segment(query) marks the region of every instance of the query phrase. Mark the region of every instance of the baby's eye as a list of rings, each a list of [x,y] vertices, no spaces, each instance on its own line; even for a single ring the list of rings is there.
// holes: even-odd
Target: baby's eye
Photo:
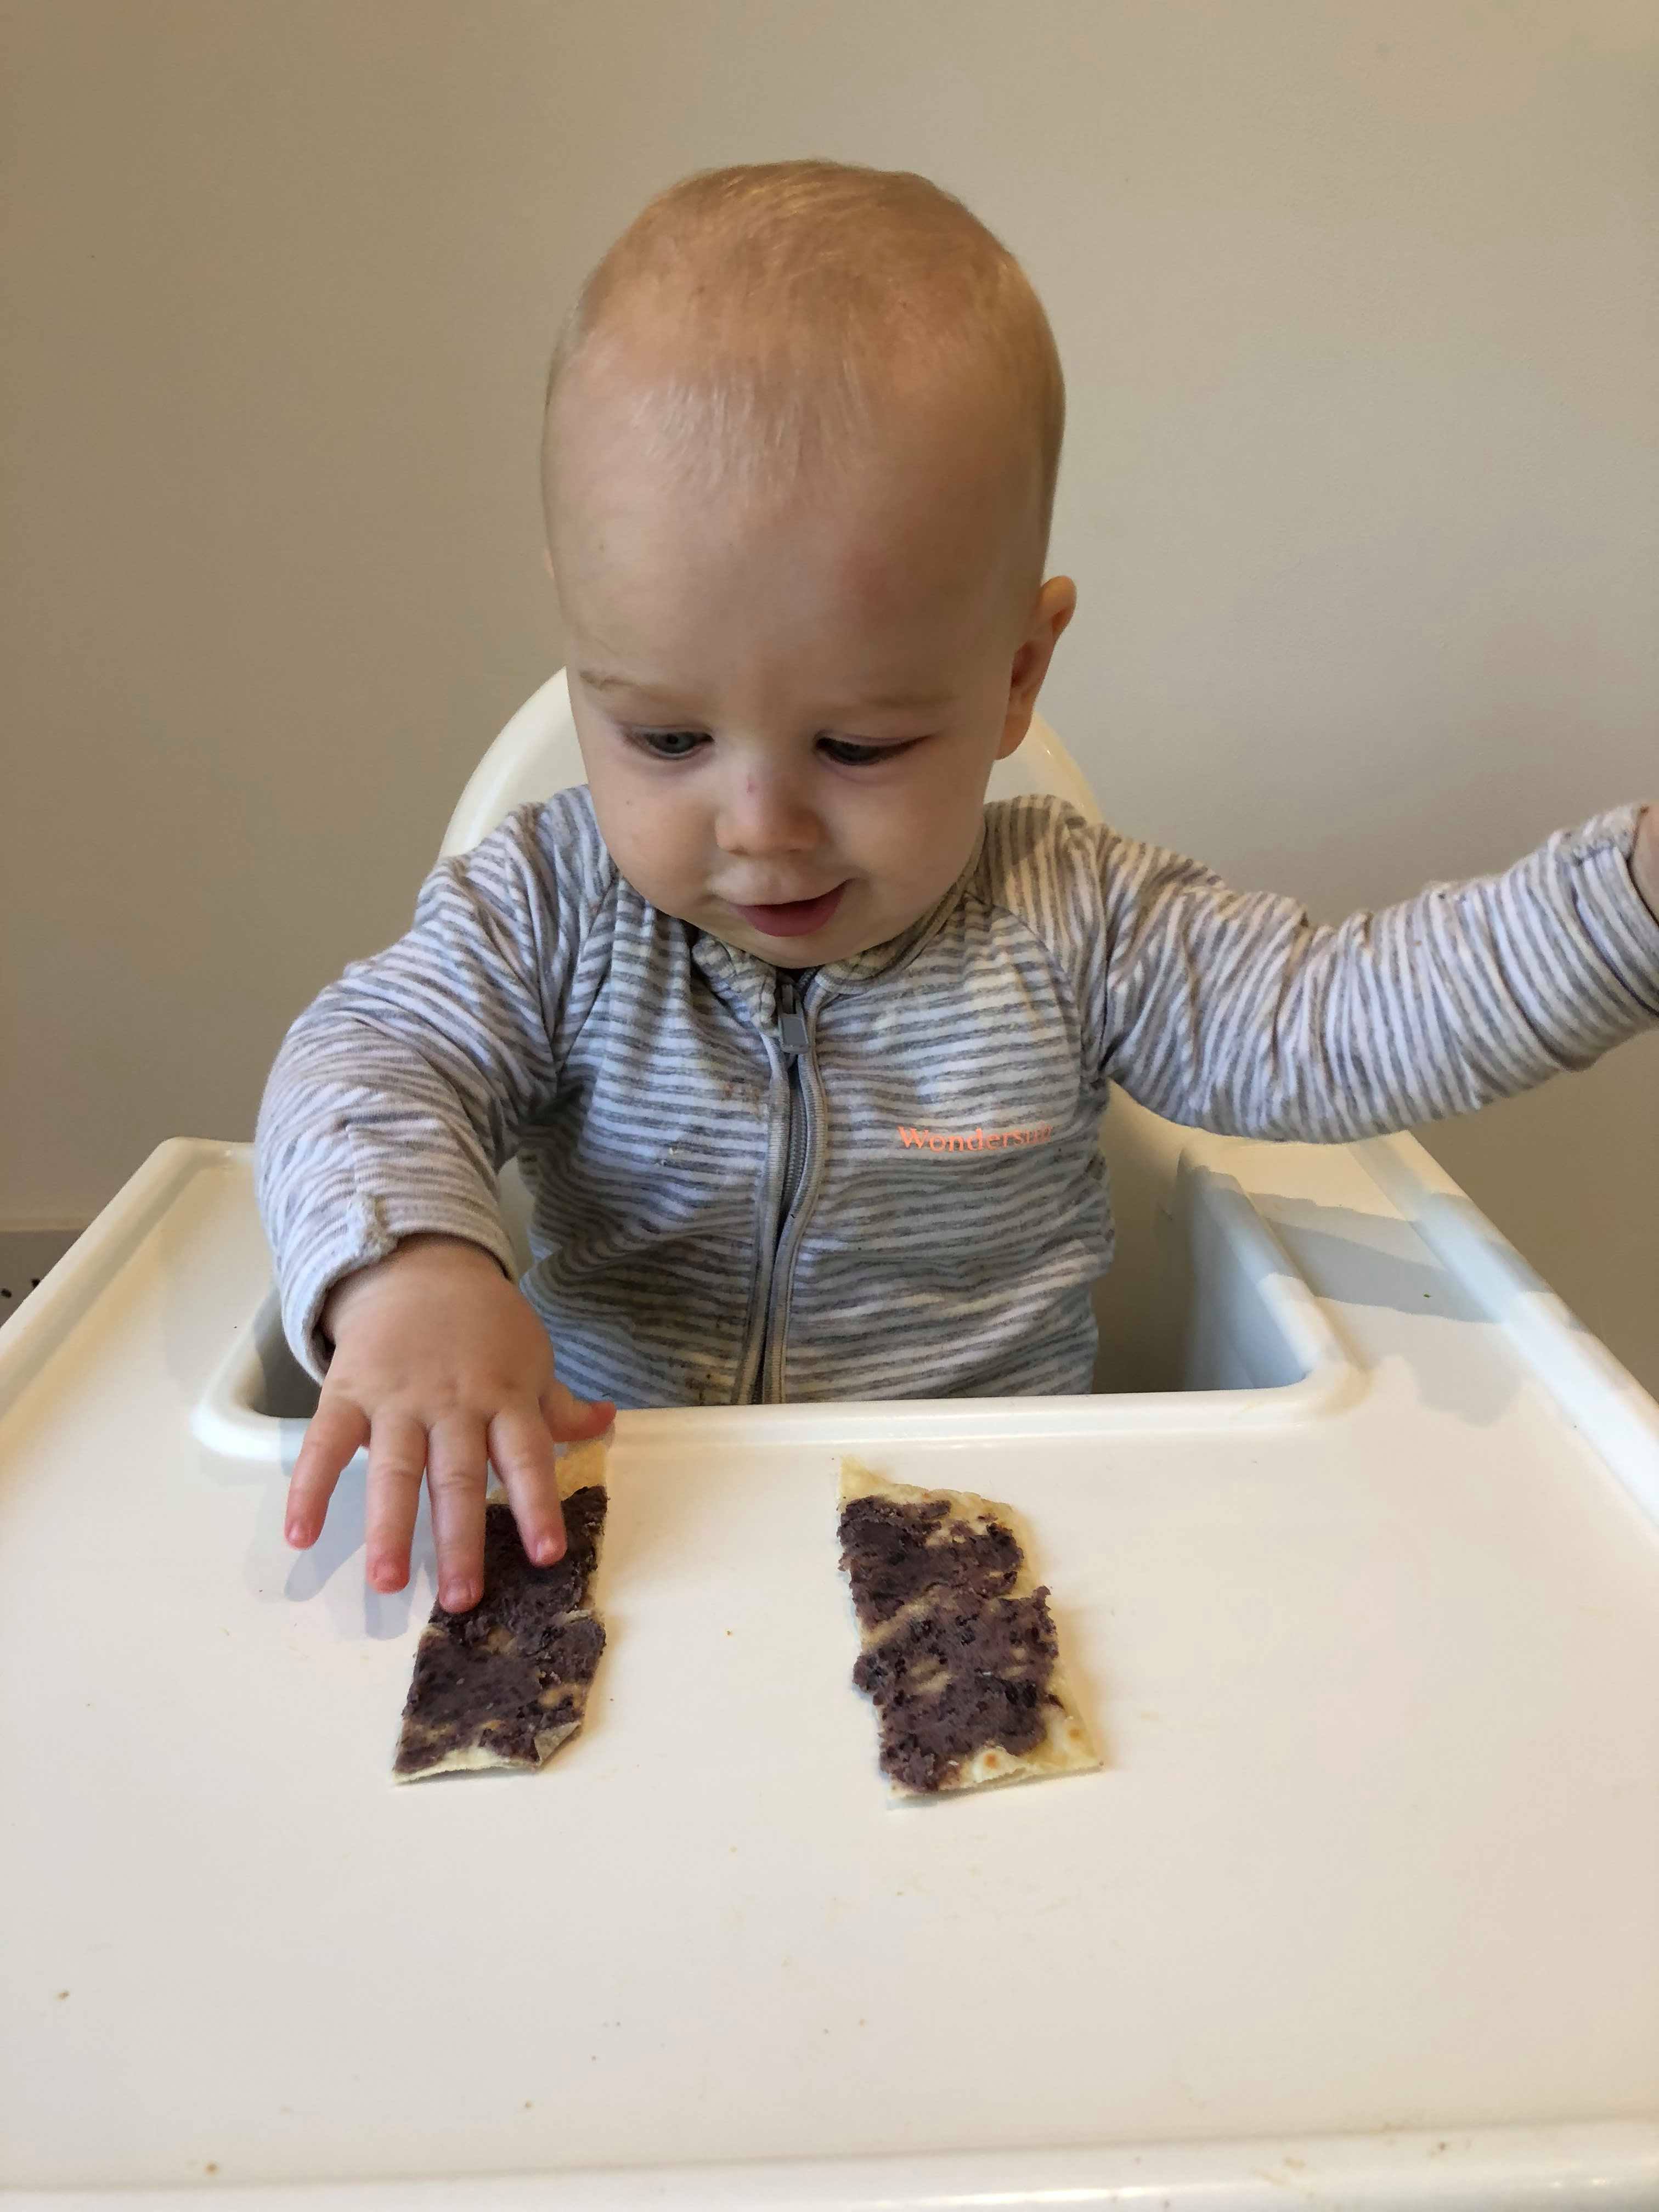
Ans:
[[[689,730],[635,730],[629,732],[633,741],[656,757],[666,760],[681,760],[688,757],[708,741],[704,733]]]
[[[863,744],[852,740],[826,738],[820,739],[820,748],[825,755],[838,764],[855,767],[872,764],[895,757],[908,749],[911,741],[884,744]]]

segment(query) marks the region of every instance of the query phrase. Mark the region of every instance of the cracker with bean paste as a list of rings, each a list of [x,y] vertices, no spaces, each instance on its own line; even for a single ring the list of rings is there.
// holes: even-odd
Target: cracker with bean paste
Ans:
[[[550,1567],[536,1566],[524,1551],[510,1506],[499,1498],[486,1504],[484,1595],[470,1613],[451,1613],[437,1605],[419,1641],[394,1762],[394,1778],[402,1783],[451,1771],[538,1768],[579,1729],[606,1635],[590,1599],[608,1504],[603,1441],[576,1447],[559,1458],[559,1482],[568,1545],[563,1558]]]
[[[848,1459],[841,1466],[839,1538],[863,1644],[852,1679],[877,1710],[881,1768],[894,1799],[918,1797],[1095,1769],[1100,1765],[1063,1672],[1047,1588],[1036,1583],[1016,1518],[1007,1507],[974,1494],[899,1485]]]

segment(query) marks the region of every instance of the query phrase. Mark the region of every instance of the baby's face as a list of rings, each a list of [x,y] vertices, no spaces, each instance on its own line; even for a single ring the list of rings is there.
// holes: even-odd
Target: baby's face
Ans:
[[[607,436],[603,422],[566,445],[551,553],[567,628],[572,703],[599,824],[619,869],[656,907],[776,965],[804,968],[844,958],[898,935],[947,892],[971,855],[992,764],[1018,744],[1073,595],[1063,579],[1034,590],[1018,471],[1001,454],[940,447],[847,469],[785,500],[701,494],[638,458],[623,428]]]

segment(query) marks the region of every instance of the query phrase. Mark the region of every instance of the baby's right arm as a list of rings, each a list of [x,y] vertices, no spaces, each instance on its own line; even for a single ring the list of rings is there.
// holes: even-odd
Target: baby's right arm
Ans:
[[[528,1556],[549,1565],[565,1550],[553,1443],[592,1438],[608,1426],[615,1409],[577,1400],[556,1377],[551,1348],[538,1318],[489,1252],[457,1238],[418,1235],[336,1285],[324,1308],[322,1328],[336,1347],[290,1483],[286,1523],[287,1540],[302,1549],[317,1541],[339,1473],[359,1448],[369,1447],[365,1564],[368,1582],[385,1592],[404,1585],[423,1471],[429,1488],[441,1603],[451,1611],[468,1610],[483,1594],[483,1505],[489,1464],[501,1476]]]
[[[410,933],[375,957],[355,964],[295,1022],[276,1060],[260,1113],[257,1162],[260,1206],[276,1262],[285,1329],[295,1353],[322,1383],[321,1401],[294,1473],[288,1523],[291,1542],[315,1541],[342,1467],[367,1442],[370,1458],[367,1573],[379,1589],[403,1585],[423,1465],[431,1491],[442,1602],[461,1611],[481,1594],[485,1458],[501,1475],[532,1557],[563,1549],[552,1461],[554,1441],[596,1435],[611,1413],[578,1402],[554,1379],[553,1354],[540,1322],[512,1282],[513,1250],[500,1214],[495,1176],[526,1125],[555,1109],[566,1023],[580,1023],[609,956],[593,926],[615,875],[586,810],[574,795],[516,815],[465,858],[444,864],[426,882]]]

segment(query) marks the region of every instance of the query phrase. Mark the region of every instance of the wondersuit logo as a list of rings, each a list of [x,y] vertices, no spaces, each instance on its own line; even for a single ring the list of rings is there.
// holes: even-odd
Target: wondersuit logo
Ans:
[[[988,1132],[979,1127],[969,1133],[937,1132],[928,1128],[897,1125],[897,1134],[902,1148],[923,1150],[932,1152],[976,1152],[1042,1144],[1053,1139],[1053,1125],[1046,1122],[1024,1128]]]

